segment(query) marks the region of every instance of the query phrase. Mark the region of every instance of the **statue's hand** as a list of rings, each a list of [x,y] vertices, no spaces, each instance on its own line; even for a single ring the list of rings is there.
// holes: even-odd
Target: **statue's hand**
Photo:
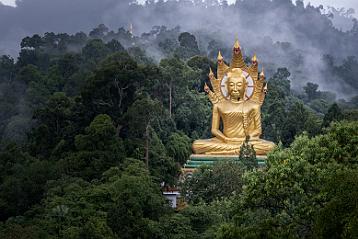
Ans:
[[[250,136],[250,141],[256,141],[260,140],[260,135],[256,134]]]
[[[227,144],[228,143],[237,144],[241,144],[246,140],[244,138],[228,138]]]
[[[224,137],[223,140],[225,143],[229,143],[230,139],[228,137]]]

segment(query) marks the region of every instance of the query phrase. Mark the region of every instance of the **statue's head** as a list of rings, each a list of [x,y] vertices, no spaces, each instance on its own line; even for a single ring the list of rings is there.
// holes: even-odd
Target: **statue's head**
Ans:
[[[246,85],[247,85],[245,76],[243,74],[242,70],[238,68],[233,68],[228,74],[228,78],[227,83],[228,94],[229,94],[231,99],[240,100],[240,99],[244,99],[244,97],[246,90]]]

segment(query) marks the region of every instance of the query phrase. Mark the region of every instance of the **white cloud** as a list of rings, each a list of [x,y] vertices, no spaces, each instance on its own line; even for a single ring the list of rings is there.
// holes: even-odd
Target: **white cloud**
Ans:
[[[341,8],[343,7],[347,9],[350,8],[354,8],[356,11],[356,16],[358,16],[358,1],[356,0],[338,0],[340,1],[334,0],[305,0],[303,1],[307,4],[310,3],[315,6],[323,5],[324,6],[332,6],[337,8]],[[16,5],[15,2],[17,0],[0,0],[0,2],[1,2],[6,5],[14,6]],[[228,0],[229,3],[233,3],[237,0]],[[144,0],[138,0],[138,2],[140,2],[144,3],[146,1]],[[296,0],[292,0],[294,1]]]
[[[0,2],[1,2],[6,5],[12,6],[16,6],[15,1],[16,0],[0,0]]]
[[[340,1],[334,0],[304,0],[304,1],[306,4],[311,3],[311,5],[317,6],[321,5],[325,6],[329,6],[337,8],[343,8],[347,9],[352,8],[356,10],[355,16],[358,17],[358,1],[356,0],[338,0]]]

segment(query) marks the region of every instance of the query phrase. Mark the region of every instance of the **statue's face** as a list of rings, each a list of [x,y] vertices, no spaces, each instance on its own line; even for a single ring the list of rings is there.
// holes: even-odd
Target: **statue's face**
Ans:
[[[246,88],[245,81],[244,77],[230,77],[228,81],[228,90],[229,94],[232,99],[242,99],[244,95]]]

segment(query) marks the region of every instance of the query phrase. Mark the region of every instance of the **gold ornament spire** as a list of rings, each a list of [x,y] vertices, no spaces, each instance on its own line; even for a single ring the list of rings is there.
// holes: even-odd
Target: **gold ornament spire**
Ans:
[[[221,92],[220,89],[220,83],[221,81],[216,79],[215,76],[214,72],[212,70],[210,66],[209,79],[212,87],[213,93],[216,96],[209,95],[210,100],[215,102],[219,102],[217,101],[222,98]]]
[[[265,96],[267,92],[267,84],[265,80],[264,66],[263,68],[262,66],[262,70],[259,75],[259,79],[255,82],[255,87],[254,94],[252,98],[253,101],[257,102],[261,105],[262,105],[265,99]]]
[[[251,60],[253,63],[257,63],[258,59],[257,61],[257,57],[256,53],[255,53]]]
[[[218,59],[217,77],[220,81],[221,80],[225,73],[225,72],[229,67],[225,64],[224,59],[221,53],[221,51],[219,51],[217,61]]]
[[[207,94],[208,93],[210,89],[205,81],[204,90]]]
[[[217,60],[219,61],[224,59],[222,55],[220,50],[219,49]]]
[[[209,67],[210,71],[209,73],[209,77],[214,76],[214,74],[211,68],[212,67]]]
[[[234,45],[234,48],[239,49],[241,49],[241,47],[238,39],[237,37]]]
[[[258,76],[258,61],[256,53],[255,53],[251,59],[252,64],[250,65],[249,69],[248,69],[251,75],[253,75],[252,79],[257,80]]]
[[[232,60],[230,66],[230,68],[241,68],[246,70],[247,68],[247,67],[244,61],[240,44],[238,39],[236,39],[233,49],[233,53]]]
[[[264,78],[265,77],[264,68],[263,66],[262,69],[262,70],[260,74],[260,77]]]
[[[204,85],[204,90],[207,94],[212,104],[217,104],[219,102],[220,98],[220,97],[216,92],[215,94],[215,89],[214,89],[214,93],[207,84],[206,81]],[[211,81],[213,88],[216,88],[214,87],[216,86],[212,84],[215,82]]]
[[[209,68],[210,70],[209,75],[208,75],[211,82],[213,85],[213,81],[216,80],[215,77],[215,75],[212,70],[210,66]]]

